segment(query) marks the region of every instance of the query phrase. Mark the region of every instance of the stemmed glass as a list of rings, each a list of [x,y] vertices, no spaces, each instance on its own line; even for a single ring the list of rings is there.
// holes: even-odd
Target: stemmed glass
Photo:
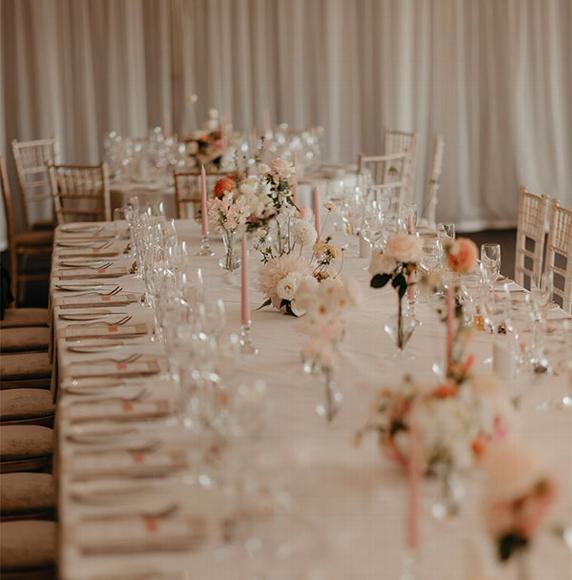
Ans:
[[[491,288],[493,288],[500,274],[501,260],[501,249],[500,244],[494,243],[486,243],[481,245],[481,262],[486,281]]]
[[[456,228],[454,223],[439,223],[437,227],[438,236],[441,241],[454,240],[456,236]]]
[[[552,272],[545,272],[540,275],[533,275],[531,281],[531,297],[539,319],[540,320],[544,319],[549,306],[552,300],[553,290],[553,277]]]

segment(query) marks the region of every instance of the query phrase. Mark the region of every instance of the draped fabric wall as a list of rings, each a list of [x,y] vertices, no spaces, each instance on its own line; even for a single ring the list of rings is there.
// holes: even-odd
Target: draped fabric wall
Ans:
[[[525,183],[534,191],[545,191],[572,206],[572,2],[568,0],[1,0],[0,147],[5,154],[11,139],[30,139],[55,135],[61,140],[64,160],[71,162],[98,162],[104,134],[112,129],[131,136],[146,134],[148,127],[167,123],[174,132],[190,131],[203,121],[210,106],[229,112],[237,130],[262,125],[262,112],[268,109],[273,123],[284,122],[295,128],[322,124],[326,130],[325,154],[331,160],[354,161],[359,152],[383,152],[383,127],[419,131],[421,140],[417,197],[420,202],[432,137],[437,132],[444,134],[447,146],[438,218],[474,228],[515,224],[518,183]],[[187,98],[195,92],[200,99],[193,107]]]

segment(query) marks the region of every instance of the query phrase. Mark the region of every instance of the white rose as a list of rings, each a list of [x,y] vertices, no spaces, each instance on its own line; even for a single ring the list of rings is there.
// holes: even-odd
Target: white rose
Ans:
[[[389,274],[396,268],[397,262],[395,258],[380,250],[373,250],[369,268],[369,272],[372,277],[379,274]]]
[[[205,124],[205,128],[209,131],[216,131],[219,127],[219,123],[217,119],[209,119]]]
[[[243,180],[240,186],[240,192],[247,196],[252,196],[256,195],[258,186],[258,180],[253,177],[248,177],[247,179]]]
[[[298,272],[291,272],[277,283],[276,291],[278,296],[281,300],[285,300],[292,301],[294,297],[302,278],[302,274]]]
[[[291,232],[294,242],[304,246],[313,246],[317,239],[317,234],[314,225],[307,221],[298,219],[291,228]]]
[[[214,119],[218,119],[219,115],[218,110],[214,108],[210,108],[208,112],[208,118],[212,120]]]

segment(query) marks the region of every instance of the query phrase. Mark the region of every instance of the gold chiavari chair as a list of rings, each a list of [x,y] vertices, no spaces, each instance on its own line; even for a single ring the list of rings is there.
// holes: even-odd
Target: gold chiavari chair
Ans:
[[[20,189],[22,193],[22,209],[25,229],[38,229],[53,228],[54,224],[53,213],[53,202],[51,194],[47,167],[47,163],[57,163],[59,158],[59,149],[57,140],[53,138],[40,140],[24,141],[20,142],[13,140],[11,145],[19,182]],[[50,216],[48,219],[38,220],[32,219],[33,214],[39,211],[49,211]]]
[[[51,231],[31,231],[16,233],[12,208],[12,198],[4,158],[0,155],[0,187],[4,204],[9,252],[11,287],[11,291],[18,305],[25,299],[24,291],[26,282],[47,281],[49,278],[49,267],[46,266],[44,273],[27,273],[28,259],[36,257],[48,260],[51,256],[53,235]]]
[[[545,242],[545,229],[549,203],[548,197],[544,194],[538,195],[530,192],[523,186],[519,187],[519,200],[515,254],[515,269],[514,278],[517,283],[527,289],[531,289],[531,284],[534,279],[538,280],[541,276]]]
[[[194,170],[192,171],[179,171],[174,173],[175,193],[176,213],[177,219],[186,219],[193,218],[197,220],[200,219],[200,178],[201,174],[200,170]],[[216,181],[222,177],[230,175],[230,173],[218,172],[206,172],[207,184],[207,191],[212,190]],[[192,206],[192,216],[189,213],[189,206]]]
[[[107,165],[103,163],[95,166],[83,165],[60,165],[50,164],[48,167],[51,189],[54,200],[55,211],[58,224],[67,223],[73,221],[107,221],[111,220],[110,206],[109,175]]]
[[[553,300],[568,312],[572,312],[572,211],[560,206],[558,200],[553,200],[552,204],[546,254],[546,263],[545,270],[552,275],[553,291]]]
[[[408,157],[403,176],[404,188],[404,195],[405,199],[411,201],[413,198],[413,192],[415,187],[416,173],[417,149],[418,134],[415,132],[406,132],[388,128],[385,131],[385,154],[388,155],[398,153],[407,153]]]

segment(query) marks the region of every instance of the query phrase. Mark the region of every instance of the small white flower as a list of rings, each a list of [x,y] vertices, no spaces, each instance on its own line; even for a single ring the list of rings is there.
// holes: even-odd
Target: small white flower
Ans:
[[[313,246],[317,239],[317,234],[314,225],[310,222],[298,219],[295,222],[291,229],[291,234],[294,242],[303,246]]]
[[[258,180],[254,177],[249,177],[241,182],[240,187],[240,192],[247,196],[253,196],[257,194]]]
[[[212,120],[215,119],[217,119],[218,121],[219,115],[218,109],[212,108],[208,110],[208,118]]]

